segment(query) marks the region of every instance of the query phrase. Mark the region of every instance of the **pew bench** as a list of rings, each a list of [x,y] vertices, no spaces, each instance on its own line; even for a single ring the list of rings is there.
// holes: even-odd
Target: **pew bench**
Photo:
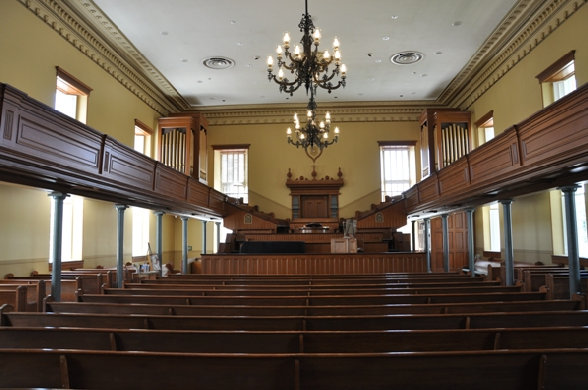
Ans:
[[[535,301],[491,302],[448,303],[434,304],[365,305],[361,306],[344,305],[336,306],[250,306],[176,305],[131,303],[83,302],[46,302],[44,312],[122,314],[179,315],[200,316],[204,315],[217,316],[323,316],[346,315],[379,315],[402,314],[434,314],[467,313],[510,312],[579,310],[584,309],[582,300],[539,300]]]
[[[117,328],[122,329],[163,329],[196,330],[307,330],[325,331],[346,330],[388,330],[411,329],[466,329],[499,328],[549,327],[558,326],[588,326],[588,311],[577,310],[573,311],[553,311],[509,313],[421,314],[331,316],[190,316],[168,315],[70,313],[2,312],[0,326],[36,327],[40,326],[53,327]]]
[[[21,285],[17,285],[13,287],[8,287],[0,288],[0,307],[6,307],[8,304],[12,309],[20,312],[24,312],[28,310],[27,288]]]
[[[536,349],[521,350],[370,353],[358,354],[216,354],[107,351],[82,351],[26,349],[0,349],[0,364],[9,374],[0,378],[0,386],[18,388],[95,388],[122,389],[136,388],[147,389],[209,389],[213,390],[236,389],[248,390],[353,389],[371,390],[380,389],[411,389],[418,390],[468,388],[484,390],[516,390],[532,388],[567,390],[579,388],[586,383],[587,375],[585,369],[588,364],[588,348],[546,350]],[[488,376],[489,367],[493,374]]]
[[[546,293],[546,299],[568,299],[570,294],[569,287],[570,286],[568,274],[546,274],[545,277],[545,283],[544,290]],[[584,273],[581,273],[581,288],[584,295],[588,290],[588,275]]]
[[[342,305],[378,305],[401,304],[453,303],[460,302],[526,301],[537,300],[545,300],[545,292],[517,292],[483,293],[430,294],[351,295],[313,296],[249,296],[245,295],[229,296],[175,295],[166,295],[162,292],[157,290],[145,290],[146,294],[142,295],[133,294],[130,289],[127,294],[84,294],[78,295],[78,301],[91,302],[148,303],[200,305],[248,305],[259,306],[263,305],[278,306],[319,306]]]
[[[208,330],[137,330],[105,328],[53,328],[31,327],[0,327],[0,345],[4,348],[24,349],[31,348],[61,349],[168,352],[227,353],[358,353],[381,352],[470,351],[474,350],[588,348],[588,328],[577,327],[491,329],[398,330],[354,331],[230,331]]]

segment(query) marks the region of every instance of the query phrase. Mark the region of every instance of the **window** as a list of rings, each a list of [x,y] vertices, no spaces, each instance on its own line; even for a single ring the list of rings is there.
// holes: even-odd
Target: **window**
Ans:
[[[215,167],[220,167],[215,170],[215,188],[229,196],[236,198],[243,198],[243,203],[248,203],[248,149],[249,145],[234,145],[230,146],[213,146],[215,158]]]
[[[71,261],[82,260],[83,215],[83,198],[78,196],[68,196],[63,201],[62,220],[61,262]],[[52,222],[50,228],[50,253],[53,253],[53,238],[55,234]],[[55,211],[55,202],[51,201],[51,221],[54,221]],[[49,262],[53,262],[53,258],[50,258]]]
[[[585,186],[581,185],[575,192],[576,218],[576,225],[578,236],[578,249],[579,257],[588,258],[588,230],[586,212]],[[563,245],[563,255],[567,256],[568,252],[567,241],[567,229],[565,212],[562,212]],[[562,210],[565,210],[565,204],[563,192],[561,194]]]
[[[398,142],[379,141],[380,149],[381,181],[381,191],[382,201],[385,201],[386,196],[396,196],[401,194],[415,184],[416,180],[415,159],[415,141]]]
[[[92,89],[62,69],[57,66],[56,98],[55,99],[55,109],[81,122],[85,123],[87,114],[87,99]]]
[[[476,121],[475,124],[478,129],[478,147],[494,138],[495,134],[494,130],[493,115],[493,111],[489,111],[489,112]]]
[[[499,203],[494,203],[487,206],[482,207],[483,226],[484,236],[484,251],[493,252],[501,252],[501,233],[500,224]]]
[[[150,210],[137,207],[132,207],[132,257],[145,256],[148,252],[150,221]],[[151,136],[154,132],[148,126],[137,120],[135,120],[134,150],[145,155],[150,156],[150,152]]]
[[[536,76],[541,85],[543,102],[543,106],[545,107],[563,97],[576,89],[575,66],[575,51],[571,51],[559,59],[553,64]]]

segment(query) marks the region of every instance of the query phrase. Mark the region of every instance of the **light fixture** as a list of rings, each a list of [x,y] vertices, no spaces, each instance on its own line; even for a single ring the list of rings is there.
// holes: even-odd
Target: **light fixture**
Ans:
[[[298,26],[303,35],[300,41],[301,45],[295,45],[294,52],[290,52],[290,35],[285,33],[282,44],[277,47],[276,53],[278,70],[277,75],[273,73],[274,59],[271,55],[267,58],[268,80],[274,80],[279,86],[280,92],[285,92],[291,95],[304,83],[307,95],[310,89],[322,88],[328,90],[329,94],[332,90],[345,86],[347,69],[341,61],[341,55],[338,38],[334,38],[332,55],[328,50],[322,52],[318,51],[321,35],[319,29],[315,27],[308,12],[307,0],[305,0],[305,11]],[[289,79],[286,74],[288,70],[294,76],[293,81]],[[335,76],[340,76],[339,81],[334,81]],[[330,64],[335,66],[329,69]]]
[[[288,143],[294,145],[296,148],[303,147],[308,157],[315,161],[322,153],[324,148],[337,142],[339,137],[340,132],[339,128],[335,126],[333,130],[333,137],[330,136],[331,124],[331,117],[328,111],[325,114],[324,120],[320,121],[317,126],[316,111],[317,106],[314,100],[314,91],[311,89],[311,96],[307,108],[306,118],[301,122],[296,112],[294,115],[294,130],[289,126],[286,132],[288,139]]]

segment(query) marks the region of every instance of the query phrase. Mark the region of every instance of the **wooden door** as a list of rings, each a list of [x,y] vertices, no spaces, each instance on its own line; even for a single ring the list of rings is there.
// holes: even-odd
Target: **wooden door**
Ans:
[[[329,218],[328,207],[328,196],[316,195],[318,196],[303,196],[301,200],[301,218]]]
[[[458,212],[449,215],[448,220],[449,256],[449,267],[450,271],[456,271],[468,265],[468,240],[467,217],[466,212]],[[443,261],[443,240],[442,217],[431,219],[431,267],[433,272],[444,272]]]

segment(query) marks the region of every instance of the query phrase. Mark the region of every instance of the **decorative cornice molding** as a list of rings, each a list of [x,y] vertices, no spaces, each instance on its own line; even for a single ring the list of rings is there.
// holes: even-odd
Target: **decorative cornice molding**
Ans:
[[[164,77],[142,56],[138,52],[110,20],[89,0],[80,1],[68,0],[19,0],[20,3],[36,15],[63,38],[112,76],[122,85],[153,109],[163,115],[189,108],[189,104],[184,100]]]
[[[318,111],[319,115],[328,110],[336,123],[362,122],[369,122],[418,121],[423,109],[439,106],[430,102],[420,101],[422,102],[398,103],[347,103],[322,107]],[[268,124],[287,124],[292,122],[292,116],[294,112],[304,113],[306,109],[304,105],[282,105],[235,107],[207,107],[197,111],[204,114],[211,126],[218,125]]]
[[[567,19],[588,2],[588,0],[520,0],[475,55],[438,99],[437,103],[468,110],[474,103],[478,99],[561,25]]]

